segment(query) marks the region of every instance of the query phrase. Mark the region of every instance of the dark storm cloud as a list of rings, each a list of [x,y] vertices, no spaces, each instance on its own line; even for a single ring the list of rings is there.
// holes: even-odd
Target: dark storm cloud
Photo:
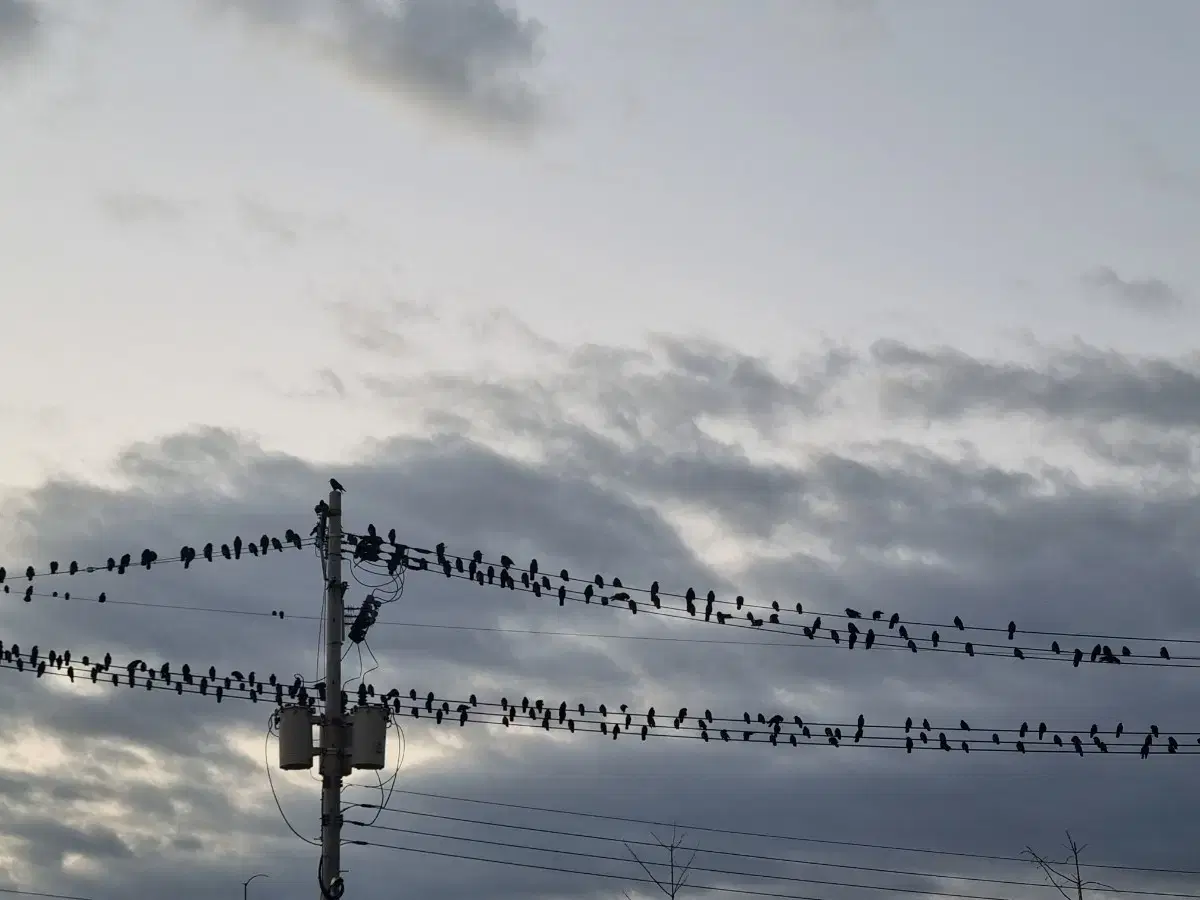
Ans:
[[[661,338],[647,351],[587,347],[533,380],[430,376],[421,385],[379,380],[374,389],[443,422],[435,437],[389,439],[331,471],[215,428],[133,447],[118,460],[124,489],[56,481],[26,495],[19,518],[21,558],[93,561],[147,545],[173,555],[179,545],[307,528],[330,474],[344,482],[350,527],[396,527],[403,540],[540,560],[544,569],[688,588],[831,612],[848,605],[898,611],[909,620],[1002,624],[1013,617],[1020,627],[1200,637],[1194,548],[1200,537],[1195,488],[1097,487],[1049,466],[1035,473],[956,459],[903,443],[863,440],[853,454],[823,447],[801,426],[819,425],[840,400],[832,390],[854,362],[844,352],[802,361],[787,372],[713,344]],[[1090,844],[1090,860],[1185,867],[1200,832],[1187,804],[1194,782],[1185,758],[896,754],[815,746],[794,750],[670,740],[567,738],[476,726],[443,730],[404,719],[413,757],[399,786],[460,796],[834,839],[1016,855],[1027,842],[1053,852],[1065,827]],[[1192,701],[1189,672],[833,648],[830,643],[758,634],[778,646],[621,639],[632,636],[754,641],[746,632],[474,587],[433,574],[410,573],[399,601],[385,606],[369,640],[380,667],[367,680],[451,696],[516,697],[757,713],[888,724],[926,716],[945,729],[964,717],[979,731],[1045,720],[1054,728],[1187,729]],[[93,698],[2,671],[4,717],[88,749],[87,770],[46,776],[6,797],[29,828],[53,790],[68,811],[117,792],[162,839],[154,853],[118,829],[135,857],[110,867],[100,883],[59,871],[70,834],[51,840],[36,866],[37,885],[88,896],[166,892],[190,900],[264,870],[263,898],[312,888],[314,852],[286,834],[268,794],[249,812],[237,796],[266,782],[222,737],[224,727],[262,735],[266,708],[118,689]],[[0,605],[5,639],[94,653],[314,676],[321,573],[308,551],[230,562],[78,577],[71,588],[89,596],[106,589],[108,605],[43,598]],[[348,838],[605,873],[603,880],[353,846],[345,851],[353,891],[382,892],[402,879],[407,892],[448,897],[611,896],[641,874],[619,844],[385,812],[378,823],[424,834],[348,828]],[[1038,881],[1026,865],[696,834],[699,866],[921,890],[964,890],[952,874]],[[1089,398],[1114,421],[1137,408],[1095,357],[1053,375],[1071,387],[1046,390],[1051,369],[1021,374],[958,354],[877,344],[876,373],[948,371],[980,416],[1039,403],[1048,420],[1083,416]],[[646,841],[648,828],[395,796],[402,809]],[[189,788],[126,785],[119,743],[148,750]],[[848,900],[874,892],[697,872],[693,881]],[[681,537],[669,512],[683,507],[740,552],[721,564]],[[697,428],[695,420],[739,430],[791,454],[773,464]],[[902,876],[716,856],[716,849],[917,872]],[[281,787],[281,802],[304,834],[316,827],[315,792]],[[286,620],[117,605],[118,600],[262,612],[287,609]],[[609,862],[459,841],[471,837],[623,857]],[[1181,889],[1173,879],[1104,872],[1094,876],[1127,887]],[[966,893],[1037,898],[1047,893],[1030,886],[970,885]],[[1165,360],[1114,367],[1125,378],[1184,369]],[[1189,421],[1164,401],[1149,413],[1171,427]],[[603,633],[607,640],[464,628]],[[352,651],[345,665],[352,682],[375,662]],[[539,452],[520,460],[507,450],[516,437]],[[441,759],[421,760],[435,735],[445,742]],[[349,603],[371,591],[353,571]],[[236,841],[247,857],[221,852],[222,840]],[[379,793],[358,789],[350,796],[373,803]]]
[[[1125,279],[1109,266],[1098,266],[1083,274],[1081,281],[1098,299],[1138,312],[1150,314],[1161,314],[1178,310],[1183,304],[1183,297],[1178,290],[1160,278],[1152,277]]]
[[[409,0],[403,3],[385,3],[368,0],[208,0],[211,7],[237,13],[256,26],[308,45],[358,79],[436,112],[480,128],[527,132],[541,124],[545,115],[543,99],[524,77],[540,61],[541,24],[494,0]]]
[[[1195,359],[1140,358],[1084,345],[1046,353],[1036,364],[980,359],[948,347],[921,348],[886,339],[872,345],[871,360],[881,373],[881,402],[889,413],[952,420],[972,415],[989,416],[1023,413],[1070,424],[1130,422],[1162,429],[1192,429],[1200,424],[1200,367]]]

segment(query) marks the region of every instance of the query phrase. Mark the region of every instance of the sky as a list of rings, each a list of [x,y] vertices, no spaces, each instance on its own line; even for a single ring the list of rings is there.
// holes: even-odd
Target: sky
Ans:
[[[309,532],[331,476],[342,482],[348,530],[396,529],[398,543],[539,564],[554,586],[541,597],[415,570],[399,582],[354,565],[346,603],[387,595],[375,627],[345,658],[348,681],[452,702],[446,725],[404,709],[390,729],[384,794],[372,772],[355,774],[348,807],[343,862],[348,897],[651,898],[659,893],[632,854],[661,874],[674,822],[696,867],[681,894],[848,900],[904,895],[1034,899],[1056,895],[1023,849],[1061,859],[1066,830],[1086,846],[1087,877],[1125,891],[1194,896],[1196,843],[1190,725],[1200,530],[1200,361],[1191,338],[1200,279],[1200,149],[1196,3],[621,0],[391,0],[0,0],[0,296],[3,300],[0,562],[0,641],[27,664],[0,663],[6,753],[0,765],[0,889],[92,899],[223,898],[241,887],[260,900],[316,890],[318,787],[311,773],[279,771],[267,704],[38,677],[29,651],[99,658],[317,680],[322,574],[313,548],[180,566],[176,548]],[[492,703],[524,697],[587,708],[577,730],[504,727]],[[554,600],[561,567],[576,578],[619,577],[637,605]],[[641,717],[619,740],[593,733],[599,703]],[[846,608],[862,611],[880,643],[848,650]],[[903,723],[952,748],[903,753]],[[708,709],[734,738],[702,742],[694,719]],[[1122,666],[1090,663],[1095,642],[1131,649]],[[701,628],[709,589],[736,618]],[[779,747],[765,743],[757,714],[784,716]],[[102,570],[42,577],[51,560]],[[1135,754],[1151,724],[1162,732],[1148,760]],[[481,704],[460,728],[456,704],[473,694]],[[128,551],[135,565],[123,575],[102,568]],[[637,588],[660,584],[664,615]],[[646,741],[637,734],[649,706],[659,713]],[[699,595],[700,615],[682,612],[688,587]],[[793,750],[794,716],[813,726]],[[919,652],[886,623],[894,611]],[[165,562],[139,569],[144,547]]]

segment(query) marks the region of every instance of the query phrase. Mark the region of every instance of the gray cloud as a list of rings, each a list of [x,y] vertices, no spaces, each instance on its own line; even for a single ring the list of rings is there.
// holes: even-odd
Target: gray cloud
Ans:
[[[1179,291],[1161,279],[1153,277],[1125,279],[1109,266],[1097,266],[1084,274],[1081,279],[1083,285],[1095,293],[1097,298],[1137,312],[1159,314],[1176,311],[1183,305],[1183,297]]]
[[[364,82],[424,108],[476,127],[522,133],[541,125],[545,115],[544,100],[524,77],[539,61],[542,25],[493,0],[408,0],[402,4],[360,0],[208,0],[211,7],[240,14],[244,20],[276,36],[295,39]]]
[[[295,216],[259,199],[248,197],[240,197],[238,203],[240,218],[247,228],[264,235],[284,245],[293,245],[297,242],[299,235]]]
[[[123,190],[105,193],[99,197],[99,204],[103,213],[113,220],[124,225],[137,225],[175,223],[186,216],[186,206],[176,201],[154,193],[138,190]]]
[[[1117,423],[1146,398],[1113,385],[1184,370],[1179,362],[1113,360],[1084,350],[1024,368],[882,342],[867,361],[836,350],[781,367],[718,345],[662,336],[643,348],[551,348],[537,377],[424,376],[420,390],[402,378],[371,386],[440,425],[430,436],[390,438],[332,470],[211,427],[132,447],[116,461],[123,488],[56,480],[22,496],[5,559],[100,561],[112,553],[308,528],[312,505],[331,473],[345,483],[349,524],[394,527],[407,539],[542,560],[543,567],[746,597],[790,609],[895,608],[911,621],[1019,622],[1028,648],[1031,630],[1109,631],[1200,639],[1194,548],[1200,537],[1196,487],[1090,483],[1064,468],[1024,471],[863,433],[852,449],[823,444],[818,427],[850,397],[836,390],[851,374],[883,379],[885,407],[906,396],[909,409],[964,410],[995,420],[1016,408],[1068,422],[1092,404]],[[405,719],[409,758],[400,789],[772,833],[1015,856],[1026,843],[1054,848],[1065,826],[1089,843],[1089,860],[1189,868],[1200,825],[1188,806],[1193,775],[1182,757],[922,754],[627,740],[570,739],[479,727],[444,729]],[[984,729],[1046,719],[1054,727],[1186,728],[1192,703],[1188,672],[835,649],[829,642],[691,643],[680,639],[753,640],[747,633],[472,587],[437,575],[409,573],[401,600],[384,608],[362,661],[352,652],[346,663],[351,680],[491,698],[503,695],[758,712],[892,724],[908,715]],[[0,771],[7,831],[42,841],[21,884],[87,897],[163,893],[190,900],[264,870],[263,899],[311,889],[316,856],[282,826],[259,767],[266,709],[142,691],[74,692],[7,671],[0,707],[7,730],[74,748],[66,764],[39,768],[10,754]],[[77,577],[70,586],[82,596],[106,590],[109,604],[50,598],[0,603],[0,628],[8,641],[263,672],[314,674],[320,576],[311,554],[294,552],[241,561]],[[598,879],[357,846],[345,850],[352,891],[381,892],[402,877],[408,891],[449,897],[592,896],[636,887],[637,865],[469,843],[467,837],[624,857],[621,845],[391,812],[377,823],[419,834],[349,827],[350,839],[607,873]],[[957,875],[1037,882],[1037,873],[1022,864],[695,833],[702,867],[921,890],[1037,898],[1037,887],[957,884]],[[391,804],[414,812],[644,840],[648,829],[397,794]],[[848,900],[874,894],[854,888],[697,873],[695,882]],[[315,787],[279,781],[282,806],[305,835],[316,827]],[[1184,890],[1180,878],[1111,871],[1095,876],[1130,889]],[[1187,408],[1163,402],[1144,415],[1172,428],[1196,429]],[[65,863],[73,851],[104,861],[103,875],[81,875]],[[908,870],[913,876],[815,867],[794,860]],[[714,849],[790,858],[792,862],[718,857]],[[121,601],[191,607],[191,611],[120,605]],[[376,803],[378,790],[367,786],[349,796]],[[351,603],[373,589],[352,580]],[[907,379],[912,396],[886,393]]]
[[[1064,350],[1046,352],[1043,359],[1030,364],[979,359],[947,347],[924,349],[885,339],[871,346],[871,361],[881,371],[881,402],[890,413],[952,420],[975,414],[986,416],[1025,413],[1063,422],[1134,423],[1159,429],[1196,428],[1200,424],[1200,366],[1195,359],[1139,358],[1083,345]]]
[[[333,301],[327,304],[328,311],[334,318],[343,338],[356,349],[386,356],[400,354],[410,350],[410,334],[413,327],[429,323],[435,319],[428,306],[412,301],[390,298],[380,302],[370,303],[348,300]]]
[[[36,4],[30,0],[0,0],[0,64],[17,58],[30,49],[37,37],[40,20]]]

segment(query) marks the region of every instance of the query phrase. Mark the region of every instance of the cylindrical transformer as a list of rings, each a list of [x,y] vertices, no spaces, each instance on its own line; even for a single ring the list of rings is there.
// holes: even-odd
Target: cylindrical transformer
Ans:
[[[290,706],[282,708],[279,712],[279,767],[284,770],[306,770],[312,768],[314,751],[311,714],[306,706]]]
[[[357,769],[379,770],[384,768],[386,752],[386,731],[389,712],[384,708],[376,706],[355,708],[351,714],[351,744],[353,767]]]

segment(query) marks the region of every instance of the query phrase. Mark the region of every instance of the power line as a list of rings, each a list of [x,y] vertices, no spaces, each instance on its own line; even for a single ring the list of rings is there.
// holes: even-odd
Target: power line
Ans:
[[[1051,887],[1043,881],[1026,881],[924,871],[918,871],[845,863],[837,863],[705,848],[703,853],[736,858],[789,865],[869,872],[879,874],[935,879],[947,879],[975,883],[1044,888]],[[661,845],[650,841],[618,838],[608,836],[476,819],[391,807],[383,803],[377,810],[460,823],[626,845],[654,848]],[[1169,893],[1128,889],[1096,888],[1102,892],[1118,892],[1126,894],[1184,898],[1193,898],[1192,894]],[[347,820],[347,824],[372,828],[376,822],[364,823]],[[816,884],[842,884],[838,882],[795,879]],[[936,896],[962,896],[955,894],[940,894],[936,892],[921,892]],[[890,891],[891,887],[857,886]],[[405,831],[416,834],[421,832],[384,828],[388,830]]]
[[[1104,646],[1098,645],[1086,654],[1080,649],[1070,652],[1012,646],[1000,644],[951,641],[939,638],[937,645],[918,645],[915,637],[897,639],[881,630],[884,623],[880,620],[881,634],[873,637],[872,649],[915,652],[914,646],[922,652],[948,652],[973,656],[1010,657],[1019,652],[1022,659],[1041,661],[1070,662],[1076,665],[1085,660],[1089,662],[1116,663],[1138,667],[1200,668],[1200,656],[1163,655],[1164,645],[1159,655],[1105,651]],[[838,646],[827,642],[831,639],[822,635],[822,643],[816,643],[817,634],[808,626],[780,621],[770,624],[762,623],[759,628],[735,618],[719,623],[759,633],[790,637],[803,633],[809,638],[809,642],[793,641],[775,641],[765,642],[656,636],[589,634],[578,632],[558,632],[529,629],[524,631],[507,629],[512,633],[589,637],[628,640],[653,640],[718,644],[757,643],[762,646],[787,646],[799,649]],[[29,583],[24,590],[24,598],[28,601],[35,597],[58,597],[149,608],[164,608],[235,615],[285,617],[284,610],[274,610],[269,613],[213,607],[184,607],[140,601],[121,601],[109,600],[104,592],[97,597],[84,597],[67,593],[35,591]],[[1131,638],[1074,632],[1023,631],[1022,634],[1035,634],[1062,638],[1075,637],[1117,641]],[[666,619],[698,620],[682,611],[665,609],[640,609],[641,614],[659,616]],[[448,625],[440,626],[429,623],[404,623],[409,627],[439,627],[463,630],[502,630]],[[590,603],[590,598],[580,591],[572,589],[564,591],[564,597],[576,602]],[[540,595],[540,587],[525,587],[513,581],[509,585],[510,589]],[[625,609],[633,609],[628,605],[621,607],[619,601],[603,595],[598,603]],[[449,577],[480,583],[466,574],[452,571]],[[154,565],[185,560],[182,556],[155,560]],[[1169,642],[1183,644],[1200,643],[1200,640],[1179,638]],[[403,567],[419,571],[437,571],[415,564]],[[850,620],[835,614],[817,613],[817,619],[825,617]],[[744,603],[744,608],[765,610],[772,608]],[[662,591],[660,596],[673,597],[685,596]],[[972,630],[998,631],[1003,629],[974,627]],[[49,576],[51,572],[34,573],[34,578]],[[301,546],[313,546],[312,540],[301,540]],[[4,591],[11,592],[10,584],[4,583]],[[357,565],[351,571],[355,573],[365,566]],[[300,619],[316,618],[304,616],[294,616]],[[908,623],[915,626],[929,623]],[[866,647],[866,638],[859,640]],[[65,574],[62,569],[53,574]],[[573,584],[583,579],[571,579]],[[1147,637],[1133,640],[1152,640]],[[716,601],[726,604],[730,601]]]
[[[728,638],[703,638],[668,635],[646,635],[517,628],[424,622],[380,620],[372,627],[379,628],[410,628],[533,636],[711,645],[812,650],[836,650],[841,648],[830,642],[741,640]],[[302,622],[323,622],[323,617],[309,614],[298,614],[280,609],[267,611],[164,603],[156,601],[136,601],[115,599],[106,595],[102,598],[68,593],[36,591],[29,593],[32,598],[54,599],[158,610],[253,617]],[[1157,662],[1156,667],[1199,668],[1172,660],[1167,666]],[[767,630],[769,635],[791,636],[791,632]],[[744,630],[750,630],[743,625],[733,626]],[[758,629],[752,629],[756,633],[763,633]]]
[[[58,599],[88,603],[96,603],[102,605],[201,613],[232,615],[247,617],[268,617],[278,619],[316,620],[320,617],[310,615],[299,615],[279,610],[264,611],[218,607],[172,604],[153,601],[140,601],[113,599],[104,592],[97,596],[86,596],[67,591],[27,591],[30,598]]]
[[[783,874],[770,874],[691,865],[690,871],[703,872],[728,878],[748,878],[832,887],[948,898],[952,900],[1009,900],[1003,897],[889,885],[872,885],[829,879],[819,879]],[[456,841],[503,848],[539,852],[607,862],[630,863],[630,858],[576,850],[540,847],[535,845],[385,826],[348,821],[346,824],[396,833],[435,838],[441,841]],[[1164,897],[1191,898],[1195,895],[1146,891],[1123,891],[1125,893]],[[1043,883],[1029,882],[1011,882],[1017,884],[1045,888],[1052,887]],[[652,845],[648,842],[624,842]],[[645,863],[649,865],[666,865],[662,863]]]
[[[971,859],[983,861],[1027,864],[1029,860],[1018,857],[993,855],[938,849],[873,843],[739,830],[694,824],[677,823],[618,815],[488,800],[397,788],[393,793],[430,799],[508,809],[631,824],[650,827],[679,827],[687,830],[738,837],[810,844]],[[1087,863],[1087,867],[1117,871],[1178,875],[1200,875],[1200,870],[1188,870],[1146,867],[1118,864]],[[354,805],[367,808],[377,808],[372,804],[363,803]]]
[[[12,895],[40,898],[46,898],[46,900],[97,900],[97,898],[74,895],[70,895],[6,888],[0,887],[0,893]]]
[[[840,646],[844,643],[852,651],[856,645],[868,650],[950,653],[975,657],[1017,658],[1030,661],[1068,663],[1076,667],[1085,662],[1152,668],[1200,668],[1200,656],[1162,655],[1165,645],[1160,650],[1160,655],[1124,653],[1125,648],[1104,654],[1102,645],[1086,653],[1080,648],[1055,650],[965,641],[951,641],[939,636],[936,645],[930,640],[921,646],[914,636],[894,638],[889,631],[875,634],[872,625],[865,625],[867,632],[860,631],[853,642],[834,629],[826,636],[818,635],[811,627],[782,621],[767,623],[759,618],[754,624],[735,618],[713,619],[680,610],[647,608],[639,604],[633,605],[606,595],[588,595],[577,590],[561,588],[560,606],[564,600],[630,612],[636,615],[692,622],[759,633],[792,637],[802,634],[815,646]],[[503,589],[540,596],[555,596],[559,592],[508,581]],[[479,583],[466,574],[453,571],[445,577]],[[414,571],[435,572],[418,567],[410,567]],[[500,588],[499,582],[486,587]],[[1178,643],[1193,643],[1189,638]],[[819,636],[823,644],[815,643]],[[816,616],[814,623],[824,617]]]
[[[59,561],[50,561],[45,569],[39,570],[30,565],[20,570],[20,577],[29,582],[39,578],[96,574],[107,572],[123,575],[130,569],[137,568],[149,569],[155,566],[182,563],[186,569],[194,562],[204,560],[211,563],[221,558],[228,560],[240,560],[244,553],[249,556],[267,556],[270,551],[281,552],[290,549],[298,550],[315,543],[313,538],[303,538],[289,527],[282,539],[264,533],[260,538],[243,542],[239,535],[230,543],[207,542],[199,552],[191,545],[183,545],[177,555],[163,557],[150,548],[144,548],[135,561],[131,551],[118,556],[111,556],[103,563],[80,565],[77,560],[71,560],[65,567]],[[0,585],[9,579],[18,577],[18,570],[0,566]]]
[[[550,579],[543,568],[522,568],[503,555],[499,561],[491,560],[476,551],[469,556],[452,554],[442,545],[433,550],[402,544],[391,543],[390,547],[380,544],[380,556],[395,555],[413,560],[420,571],[444,571],[449,561],[452,574],[464,574],[477,581],[472,573],[483,573],[489,566],[498,572],[505,570],[518,576],[529,576],[531,585],[541,575],[543,588]],[[625,585],[619,580],[598,575],[593,579],[573,577],[561,578],[562,571],[552,579],[567,584],[578,584],[604,590],[604,585],[625,593],[705,603],[706,599],[696,592],[680,593],[661,589],[656,581],[650,588]],[[1105,641],[1133,641],[1149,643],[1160,643],[1168,639],[1150,636],[1112,635],[1093,633],[1016,629],[1022,634],[1053,638],[1068,638]],[[896,614],[896,624],[903,622],[909,625],[941,630],[951,633],[956,630],[1008,634],[1009,626],[987,626],[930,622],[905,619]],[[890,623],[890,617],[880,611],[870,617],[851,616],[845,611],[807,610],[808,615],[845,621]],[[739,596],[735,602],[713,596],[714,607],[734,605],[739,612],[743,610],[782,613],[782,608],[777,604],[754,604]],[[1170,642],[1184,644],[1200,644],[1200,639],[1177,638]],[[347,535],[355,541],[364,539],[362,535]],[[463,570],[458,569],[458,561],[465,561]],[[437,565],[436,569],[428,568],[431,561]],[[536,566],[538,561],[532,560],[530,566]]]
[[[936,729],[913,725],[870,726],[878,730],[905,734],[865,735],[861,724],[843,724],[797,723],[798,731],[783,731],[784,718],[777,715],[763,722],[748,723],[731,717],[708,717],[695,717],[697,730],[668,729],[650,725],[649,713],[638,715],[640,727],[633,725],[633,713],[619,713],[628,739],[665,739],[781,745],[793,747],[827,745],[842,748],[901,750],[905,752],[954,749],[943,731],[936,742],[926,734]],[[163,674],[170,673],[169,663],[157,669],[137,660],[115,668],[110,657],[107,666],[82,657],[80,663],[88,669],[85,676],[97,684],[102,673],[113,686],[168,689],[180,694],[212,695],[216,701],[235,699],[285,704],[285,698],[313,707],[323,692],[322,684],[309,685],[299,676],[288,686],[271,675],[265,682],[239,673],[181,676],[182,666],[172,681]],[[520,712],[506,700],[480,703],[474,697],[462,700],[437,699],[430,691],[423,705],[427,714],[438,725],[451,723],[497,725],[598,734],[616,740],[622,731],[619,720],[611,728],[603,712],[601,720],[577,721],[565,715],[565,702],[558,707],[557,725],[550,706],[530,704]],[[977,729],[973,733],[991,733],[991,744],[982,739],[970,741],[962,736],[967,731],[950,728],[965,752],[1070,753],[1085,755],[1082,734],[1067,732],[1067,741],[1047,729],[1044,734],[1054,734],[1054,743],[1001,743],[999,735],[1020,733],[1017,729]],[[11,647],[0,660],[0,668],[75,679],[76,673],[66,654],[53,653],[27,664]],[[1103,741],[1089,734],[1098,751],[1117,755],[1150,754],[1153,742],[1149,733],[1142,743],[1132,740]],[[1167,741],[1169,755],[1199,755],[1200,749],[1179,746],[1177,738],[1154,727],[1153,739]],[[397,715],[404,709],[400,690],[394,689],[383,695]],[[369,705],[369,686],[359,685],[359,705]],[[410,705],[409,715],[420,719],[420,705]],[[920,732],[919,741],[907,733],[910,729]],[[410,688],[409,699],[414,699],[418,692]],[[823,728],[824,737],[815,732],[811,728]],[[708,725],[712,724],[716,737],[709,734]],[[850,729],[860,729],[852,739]],[[1196,733],[1178,732],[1188,738]],[[721,723],[735,728],[717,728]],[[272,688],[264,699],[265,687]],[[125,670],[124,682],[118,672]]]
[[[611,880],[617,877],[612,874],[551,865],[497,859],[423,848],[419,848],[361,840],[346,842],[355,845],[416,854],[542,871],[599,878]],[[717,892],[737,895],[770,898],[774,900],[828,900],[826,898],[713,885],[688,884],[692,890]],[[626,882],[655,885],[651,878],[621,875],[620,880]]]

